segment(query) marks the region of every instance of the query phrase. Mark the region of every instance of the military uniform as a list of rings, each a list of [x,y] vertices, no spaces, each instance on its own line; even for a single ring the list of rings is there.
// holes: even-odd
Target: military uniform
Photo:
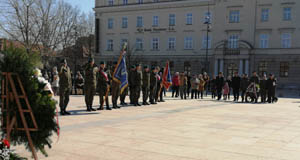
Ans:
[[[106,93],[109,86],[109,79],[108,75],[104,70],[104,68],[100,68],[99,73],[98,71],[97,86],[97,90],[99,94],[100,106],[98,109],[99,110],[103,110],[104,108],[103,106],[104,102],[104,98],[102,98],[106,96]],[[109,102],[107,97],[106,99],[106,106],[107,110],[111,110],[111,108],[109,106]]]
[[[142,81],[143,81],[142,89],[143,95],[143,105],[149,105],[149,102],[148,104],[147,100],[149,96],[150,88],[150,73],[149,71],[145,71],[149,68],[146,66],[145,65],[144,69]]]
[[[111,87],[112,101],[114,110],[115,109],[120,108],[117,104],[117,101],[120,94],[120,83],[116,82],[117,81],[112,80]],[[113,75],[116,65],[118,64],[115,62],[113,67],[112,68],[111,72]]]
[[[152,104],[156,104],[155,102],[155,98],[157,87],[157,76],[156,78],[157,72],[156,74],[155,68],[152,68],[152,71],[150,75],[150,103]]]
[[[138,103],[140,95],[141,88],[142,82],[142,75],[141,71],[136,70],[132,72],[131,75],[130,79],[132,88],[132,93],[130,94],[134,94],[132,96],[134,106],[140,106],[140,104]]]
[[[62,66],[59,73],[59,85],[60,99],[59,106],[60,104],[61,113],[62,115],[69,114],[71,114],[70,113],[66,111],[67,106],[69,101],[69,96],[72,89],[72,81],[70,68],[67,66]],[[63,63],[66,64],[66,60],[65,59]]]
[[[85,102],[87,107],[87,111],[94,111],[96,110],[92,108],[93,102],[94,97],[96,89],[97,77],[96,79],[98,68],[93,63],[92,67],[90,63],[89,62],[86,66],[85,71],[85,86],[84,84],[85,90]]]
[[[121,105],[127,105],[127,103],[125,103],[126,96],[128,93],[128,87],[126,87],[122,93],[121,95],[120,93],[120,101]]]
[[[128,76],[129,77],[129,81],[128,84],[129,82],[129,87],[130,95],[129,96],[130,100],[130,104],[134,104],[134,100],[133,99],[134,94],[133,91],[134,93],[133,85],[131,79],[132,75],[135,71],[136,68],[134,64],[133,66],[132,64],[131,69]]]

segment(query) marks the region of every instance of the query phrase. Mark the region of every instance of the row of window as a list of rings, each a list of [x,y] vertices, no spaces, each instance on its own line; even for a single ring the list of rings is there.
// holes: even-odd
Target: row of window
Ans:
[[[176,24],[176,15],[174,14],[169,14],[169,26],[175,26]],[[143,27],[144,25],[144,20],[142,16],[137,16],[136,21],[136,27]],[[187,15],[186,13],[186,25],[192,25],[193,23],[193,17],[192,13],[188,13]],[[159,16],[153,16],[152,19],[152,26],[154,27],[158,27],[159,25]],[[108,18],[107,21],[107,28],[109,29],[113,29],[114,27],[114,19],[112,18]],[[121,26],[123,28],[128,28],[128,17],[122,17]],[[208,11],[204,16],[204,23],[206,19],[207,20],[205,17],[211,17],[211,15]],[[212,19],[210,18],[208,19],[210,20]]]
[[[115,0],[107,0],[109,6],[111,6],[115,5],[115,2],[114,4]],[[122,5],[128,5],[128,0],[122,0]],[[141,4],[145,3],[144,2],[144,0],[136,0],[136,3]],[[159,2],[159,0],[152,0],[152,2]]]
[[[194,41],[192,37],[185,37],[184,40],[184,49],[189,50],[194,49]],[[169,37],[167,42],[167,46],[168,50],[175,50],[176,48],[176,38],[174,37]],[[156,37],[151,39],[151,50],[159,50],[160,48],[160,42],[159,38]],[[211,48],[211,40],[210,36],[208,37],[204,36],[202,42],[202,49],[206,49],[206,47]],[[144,50],[144,40],[141,38],[137,38],[135,44],[135,49],[138,50]],[[114,47],[114,42],[112,39],[108,39],[110,40],[107,40],[107,45],[106,49],[109,51],[113,51]],[[120,47],[121,45],[122,47],[124,43],[129,41],[126,39],[121,39]]]
[[[281,36],[281,48],[291,48],[291,33],[283,33]],[[239,35],[235,34],[229,36],[228,43],[228,48],[234,49],[239,48]],[[269,48],[269,35],[267,34],[261,34],[259,38],[260,38],[259,43],[259,48]],[[184,40],[184,49],[188,50],[189,49],[194,49],[194,41],[192,37],[185,37]],[[206,49],[206,47],[211,48],[211,44],[212,44],[210,36],[203,36],[202,43],[202,49]],[[169,37],[168,40],[167,44],[167,48],[170,50],[175,50],[176,48],[176,38],[174,37]],[[160,49],[160,45],[159,38],[155,37],[157,38],[152,38],[151,43],[151,50],[158,50]],[[135,46],[136,50],[143,50],[144,48],[144,42],[142,38],[137,38],[136,40],[136,44]],[[110,39],[110,40],[107,41],[107,50],[112,51],[114,47],[114,41]],[[127,39],[122,39],[120,45],[121,47],[123,43],[127,42]]]
[[[240,21],[240,11],[238,10],[231,10],[229,16],[229,22],[232,23],[239,23]],[[290,21],[292,18],[292,8],[290,7],[285,7],[287,8],[283,8],[283,20],[286,21]],[[261,11],[261,20],[262,22],[266,22],[269,21],[269,11],[271,11],[267,8],[263,8]],[[186,16],[186,25],[192,25],[193,23],[193,14],[191,13],[187,13]],[[169,26],[175,26],[176,22],[176,18],[175,14],[169,14]],[[144,25],[143,17],[141,16],[137,16],[136,25],[138,27],[143,27]],[[158,27],[159,25],[159,17],[157,16],[153,16],[152,19],[152,26],[154,27]],[[126,17],[122,17],[122,28],[128,28],[128,18]],[[114,27],[114,19],[112,18],[108,18],[108,29],[113,29]],[[212,16],[210,12],[206,12],[204,16],[204,21],[206,20],[210,20],[208,21],[211,22]]]

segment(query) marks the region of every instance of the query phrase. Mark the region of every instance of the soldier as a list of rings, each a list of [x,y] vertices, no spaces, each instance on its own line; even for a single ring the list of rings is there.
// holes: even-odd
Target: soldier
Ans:
[[[61,111],[61,115],[70,115],[70,113],[66,111],[67,106],[69,101],[69,95],[71,91],[72,87],[72,82],[70,69],[67,65],[67,61],[64,59],[62,62],[63,65],[62,66],[59,73],[59,87],[60,99],[60,103],[59,103]]]
[[[156,67],[152,67],[151,69],[152,71],[150,75],[150,97],[149,95],[150,103],[153,104],[157,104],[155,101],[155,97],[157,86],[157,79],[156,77],[157,73],[157,69]]]
[[[126,87],[120,96],[120,105],[125,106],[127,106],[127,103],[125,103],[126,96],[128,93],[128,87]]]
[[[118,109],[121,108],[121,107],[117,105],[117,101],[120,94],[120,83],[116,82],[117,81],[112,80],[111,87],[112,100],[113,106],[114,109]],[[117,63],[118,62],[114,62],[113,65],[111,72],[113,75],[114,73],[114,71],[117,66],[116,67]]]
[[[93,58],[89,58],[88,64],[86,64],[85,69],[85,86],[84,84],[85,90],[85,101],[87,109],[87,111],[96,111],[96,110],[92,108],[94,96],[95,95],[97,79],[96,78],[98,69],[96,65],[94,64],[94,60]]]
[[[106,104],[106,108],[107,110],[111,110],[111,108],[109,106],[108,97],[104,97],[106,96],[106,94],[109,88],[109,82],[110,84],[108,74],[104,71],[106,66],[104,62],[100,62],[100,68],[98,73],[97,84],[97,90],[99,94],[100,103],[100,107],[96,110],[102,110],[104,109],[103,104],[104,104],[104,100],[103,97],[107,98],[105,100]]]
[[[148,104],[147,100],[149,96],[150,88],[150,73],[149,68],[148,66],[144,66],[143,79],[142,91],[143,93],[143,105],[149,105],[149,102]]]
[[[137,64],[136,66],[136,70],[132,73],[131,78],[131,83],[133,87],[133,98],[132,96],[133,100],[134,106],[142,106],[138,103],[140,95],[140,94],[142,83],[142,75],[141,68],[140,64]]]
[[[133,91],[134,93],[133,89],[134,91],[133,86],[131,79],[133,72],[134,74],[136,70],[136,66],[134,65],[132,65],[130,69],[129,76],[128,74],[129,79],[128,77],[129,81],[129,85],[130,95],[129,96],[130,100],[130,104],[134,104],[134,100],[133,99],[134,94]]]

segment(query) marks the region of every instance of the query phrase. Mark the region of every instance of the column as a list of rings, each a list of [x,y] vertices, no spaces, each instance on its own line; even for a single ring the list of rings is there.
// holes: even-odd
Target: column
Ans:
[[[245,72],[248,76],[249,74],[249,60],[246,60],[245,63]]]
[[[224,68],[224,60],[222,60],[224,59],[220,60],[220,72],[223,72],[224,74],[223,66]]]
[[[216,58],[214,66],[214,75],[218,75],[218,60]]]
[[[243,73],[243,60],[240,60],[239,69],[239,75],[242,75]]]

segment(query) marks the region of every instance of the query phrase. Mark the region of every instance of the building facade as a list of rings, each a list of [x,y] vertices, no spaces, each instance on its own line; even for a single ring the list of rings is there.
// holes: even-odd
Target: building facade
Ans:
[[[227,76],[232,74],[236,71],[249,74],[253,71],[257,71],[261,75],[265,73],[271,73],[275,74],[279,81],[281,86],[300,86],[300,11],[300,3],[296,0],[193,0],[96,0],[95,6],[96,24],[96,59],[106,61],[110,63],[117,60],[121,47],[124,42],[128,42],[128,54],[130,63],[135,63],[137,62],[150,65],[164,65],[168,59],[170,62],[171,71],[187,71],[193,73],[199,73],[206,71],[211,75],[215,75],[221,71]]]

